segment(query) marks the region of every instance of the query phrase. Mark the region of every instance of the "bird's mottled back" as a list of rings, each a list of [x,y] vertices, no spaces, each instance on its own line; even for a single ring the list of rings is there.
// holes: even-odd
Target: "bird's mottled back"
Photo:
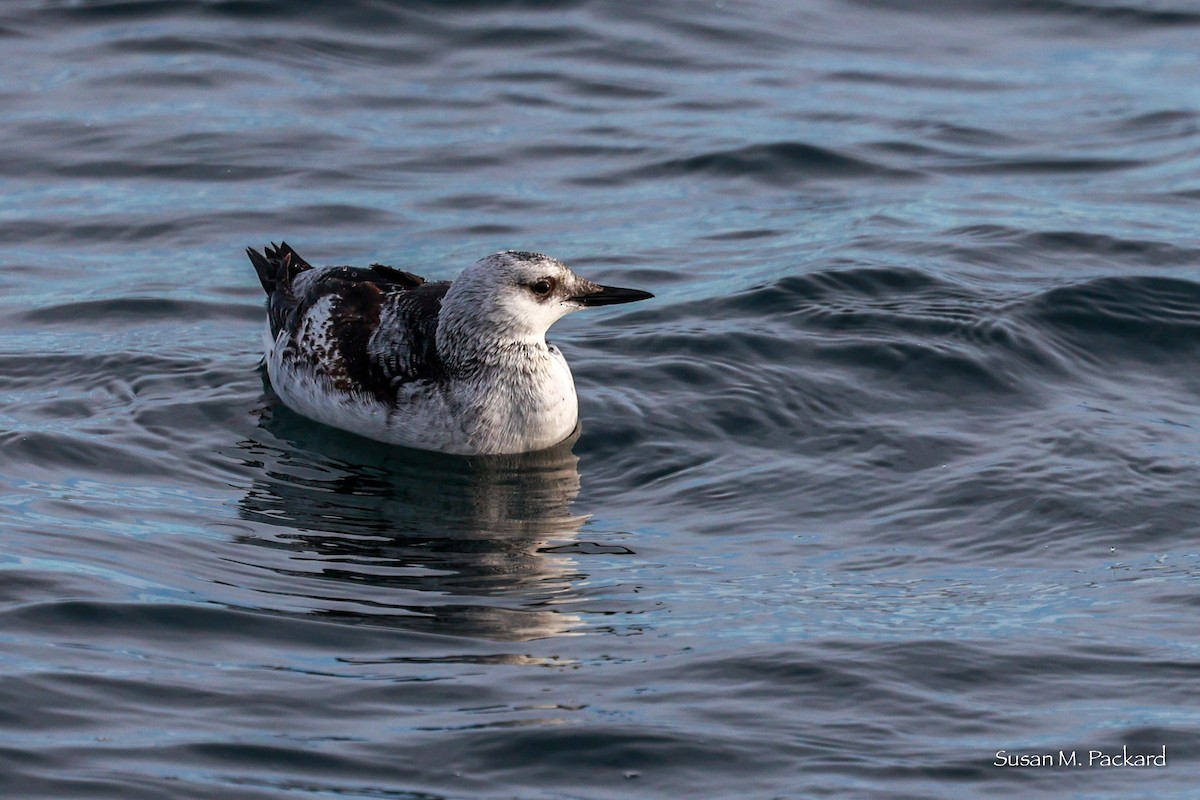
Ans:
[[[286,358],[321,374],[340,390],[365,392],[384,402],[394,403],[397,387],[412,380],[437,379],[442,374],[435,343],[438,310],[449,283],[426,283],[422,277],[377,263],[365,268],[346,266],[313,268],[284,243],[276,248],[267,248],[265,255],[247,250],[267,293],[271,335],[277,339],[281,331],[289,331],[289,340],[283,344]]]

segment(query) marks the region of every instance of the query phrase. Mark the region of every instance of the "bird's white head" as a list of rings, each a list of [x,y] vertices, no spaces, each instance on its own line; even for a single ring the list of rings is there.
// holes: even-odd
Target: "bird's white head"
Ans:
[[[649,292],[599,285],[576,274],[561,261],[541,254],[519,251],[505,251],[485,257],[468,268],[453,282],[442,303],[439,339],[446,335],[458,340],[481,339],[519,344],[544,344],[546,331],[563,316],[586,307],[631,302],[652,297]]]

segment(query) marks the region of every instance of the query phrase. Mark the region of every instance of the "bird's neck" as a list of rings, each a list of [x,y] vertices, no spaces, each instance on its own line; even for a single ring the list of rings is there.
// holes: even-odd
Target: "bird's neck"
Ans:
[[[544,332],[519,331],[493,326],[488,319],[456,313],[454,308],[443,307],[439,320],[436,337],[437,349],[442,362],[451,372],[461,374],[497,369],[508,370],[526,367],[550,356]]]

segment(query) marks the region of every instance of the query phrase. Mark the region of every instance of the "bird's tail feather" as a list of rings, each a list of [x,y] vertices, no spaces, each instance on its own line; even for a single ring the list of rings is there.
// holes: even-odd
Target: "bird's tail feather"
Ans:
[[[252,248],[247,248],[247,254],[257,273],[263,287],[268,296],[273,295],[277,289],[289,287],[299,273],[312,268],[310,264],[303,259],[285,242],[263,248],[265,253],[260,253]]]

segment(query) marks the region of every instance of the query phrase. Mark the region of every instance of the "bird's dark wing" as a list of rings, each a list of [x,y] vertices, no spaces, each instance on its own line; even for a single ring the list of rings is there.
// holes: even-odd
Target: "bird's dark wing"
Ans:
[[[380,313],[376,328],[367,345],[367,352],[372,370],[387,380],[393,392],[405,383],[421,380],[438,380],[444,377],[444,366],[436,347],[436,334],[442,301],[450,285],[448,282],[435,282],[408,289],[385,292],[382,298]]]
[[[268,315],[273,336],[277,336],[279,331],[290,324],[299,306],[317,290],[314,300],[340,288],[342,283],[370,282],[384,291],[411,289],[423,285],[426,281],[417,275],[380,264],[373,264],[368,268],[346,267],[335,267],[316,270],[284,241],[277,246],[273,244],[260,253],[250,247],[246,251],[268,297]],[[297,289],[297,280],[303,273],[316,272],[311,286],[303,280],[304,289]]]
[[[282,357],[299,368],[329,380],[339,390],[369,394],[382,402],[394,404],[400,387],[412,381],[440,379],[444,369],[436,347],[438,314],[449,283],[428,283],[414,274],[378,264],[363,268],[343,266],[312,268],[284,244],[261,255],[252,250],[248,251],[267,292],[272,335],[278,338],[281,331],[287,331]]]
[[[444,369],[436,347],[438,314],[449,283],[425,283],[412,288],[401,288],[369,279],[367,271],[331,267],[313,276],[298,304],[292,336],[295,357],[307,359],[311,368],[329,378],[337,389],[371,395],[383,403],[394,404],[400,387],[412,381],[441,379]]]

